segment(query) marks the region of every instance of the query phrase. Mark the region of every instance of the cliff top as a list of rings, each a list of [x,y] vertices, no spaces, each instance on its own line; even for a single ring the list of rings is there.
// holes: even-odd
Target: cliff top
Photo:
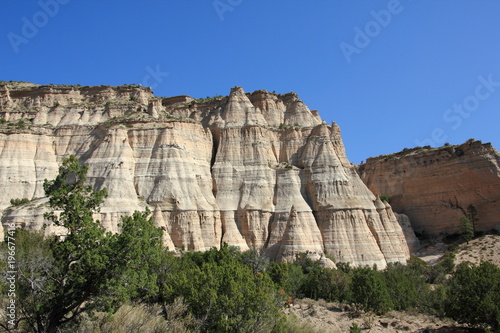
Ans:
[[[101,124],[129,124],[135,122],[169,122],[173,121],[198,122],[207,127],[214,126],[221,127],[262,126],[282,129],[306,127],[310,128],[323,123],[316,110],[310,111],[294,91],[284,94],[259,90],[246,94],[241,87],[233,87],[228,96],[217,96],[202,98],[195,98],[185,95],[166,97],[155,96],[151,88],[138,85],[123,85],[119,86],[41,85],[26,82],[0,81],[0,123],[6,131],[31,130],[41,126],[55,127],[76,125],[81,126],[95,126]]]
[[[367,158],[366,163],[362,163],[360,167],[366,164],[371,163],[382,161],[386,162],[392,160],[397,160],[402,158],[424,156],[431,154],[436,154],[445,152],[451,155],[460,156],[464,153],[465,150],[488,150],[495,149],[491,143],[482,143],[482,141],[471,138],[464,143],[455,145],[446,144],[440,147],[422,146],[424,147],[419,146],[412,148],[404,148],[402,151],[390,154],[380,155],[375,157],[371,157]]]
[[[149,93],[154,94],[150,87],[144,87],[140,84],[126,84],[115,86],[111,85],[83,86],[78,84],[74,85],[64,84],[53,84],[41,85],[34,83],[22,81],[4,81],[0,80],[0,89],[13,91],[52,92],[67,92],[68,90],[81,91],[95,91],[114,90],[118,91],[127,90],[140,90]],[[186,95],[177,95],[175,96],[152,96],[166,101],[167,102],[162,104],[175,104],[180,102],[193,101],[197,103],[208,103],[225,100],[228,96],[219,95],[196,98]],[[244,93],[242,87],[236,86],[231,89],[231,93],[241,91],[250,98],[253,97],[258,97],[275,96],[280,99],[287,100],[301,101],[296,92],[290,92],[282,94],[265,90],[257,90],[253,92]]]

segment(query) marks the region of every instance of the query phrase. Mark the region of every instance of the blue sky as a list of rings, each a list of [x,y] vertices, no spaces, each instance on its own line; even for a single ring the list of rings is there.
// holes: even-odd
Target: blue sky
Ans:
[[[51,0],[31,1],[4,0],[0,14],[0,80],[28,81],[39,84],[117,85],[137,83],[153,85],[156,96],[188,95],[195,97],[227,95],[232,86],[241,86],[248,92],[261,89],[283,93],[295,90],[310,109],[316,109],[327,122],[335,121],[340,125],[348,156],[356,164],[370,156],[390,153],[419,145],[441,146],[446,142],[457,144],[473,138],[492,143],[498,149],[500,145],[499,117],[500,109],[500,0],[362,0],[308,1],[298,0],[266,1],[262,0],[134,1]]]

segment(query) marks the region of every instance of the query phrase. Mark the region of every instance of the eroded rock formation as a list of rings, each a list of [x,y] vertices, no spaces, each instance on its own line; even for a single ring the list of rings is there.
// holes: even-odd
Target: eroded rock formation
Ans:
[[[418,233],[432,235],[461,232],[460,217],[467,214],[467,208],[472,204],[477,211],[477,231],[484,231],[492,229],[500,230],[500,155],[490,143],[483,144],[479,141],[470,140],[463,144],[454,146],[446,146],[439,148],[421,147],[404,150],[399,153],[371,158],[359,167],[361,178],[374,193],[380,195],[389,195],[391,205],[395,211],[406,214],[410,218],[413,229]]]
[[[296,254],[307,251],[326,262],[325,254],[339,262],[350,262],[356,265],[375,264],[381,269],[389,262],[404,262],[410,253],[402,230],[392,210],[372,194],[358,176],[355,166],[347,160],[337,124],[327,125],[293,93],[282,95],[261,91],[246,94],[241,87],[232,88],[229,96],[198,100],[185,96],[166,98],[155,97],[149,88],[134,86],[108,87],[44,86],[22,83],[0,84],[0,117],[4,119],[0,125],[0,184],[4,193],[0,198],[0,207],[3,211],[2,223],[13,222],[25,228],[38,229],[44,224],[43,213],[47,208],[42,186],[43,180],[55,178],[62,158],[73,153],[84,163],[89,165],[89,180],[97,189],[107,187],[109,195],[99,217],[108,230],[119,232],[120,216],[150,207],[156,222],[165,231],[164,242],[170,248],[183,248],[187,250],[205,250],[225,242],[243,249],[255,248],[264,250],[269,257],[287,261],[293,260]],[[10,208],[10,198],[29,198],[31,203]],[[52,225],[49,232],[56,232]]]

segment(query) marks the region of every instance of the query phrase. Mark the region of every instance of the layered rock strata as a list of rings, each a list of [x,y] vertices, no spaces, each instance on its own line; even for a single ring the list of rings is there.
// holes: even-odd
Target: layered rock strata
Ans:
[[[476,231],[485,231],[493,229],[500,230],[500,156],[497,150],[489,143],[483,143],[472,139],[463,144],[438,148],[420,147],[412,149],[407,149],[399,153],[367,159],[366,163],[359,166],[359,171],[362,179],[375,194],[390,196],[390,203],[395,211],[406,214],[410,219],[414,230],[419,233],[431,235],[446,234],[461,232],[460,217],[468,214],[467,209],[471,204],[477,211]]]
[[[410,219],[409,219],[408,215],[395,213],[397,219],[401,227],[410,251],[410,253],[415,253],[420,250],[421,246],[420,241],[417,237],[411,225]]]
[[[405,262],[409,253],[403,232],[392,210],[372,194],[357,175],[355,166],[347,160],[338,125],[326,124],[293,93],[282,95],[261,91],[246,93],[239,87],[233,88],[229,96],[198,100],[185,96],[166,98],[154,97],[150,89],[137,86],[106,87],[43,86],[21,83],[0,84],[0,184],[5,190],[0,199],[3,223],[13,222],[22,227],[38,230],[44,224],[43,213],[47,208],[42,186],[43,180],[55,178],[62,158],[74,154],[89,167],[89,180],[96,189],[107,187],[109,195],[98,217],[106,228],[114,232],[120,232],[120,217],[149,206],[157,223],[164,231],[164,242],[170,249],[203,250],[220,246],[222,242],[245,249],[254,248],[264,251],[271,259],[292,261],[298,253],[305,252],[327,263],[326,255],[338,262],[349,262],[355,265],[376,265],[381,269],[391,262]],[[22,206],[10,207],[10,198],[29,198],[30,202]],[[49,232],[57,232],[52,225]]]

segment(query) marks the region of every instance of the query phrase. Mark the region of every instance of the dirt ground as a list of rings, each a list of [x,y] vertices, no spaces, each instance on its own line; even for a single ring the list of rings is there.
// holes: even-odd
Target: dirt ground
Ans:
[[[455,266],[466,261],[477,265],[484,261],[488,261],[500,267],[500,235],[489,234],[473,239],[468,243],[454,244],[446,245],[442,243],[438,243],[433,245],[428,244],[421,248],[416,254],[420,258],[430,264],[433,264],[438,261],[447,250],[451,250],[455,255]]]
[[[387,314],[382,316],[378,316],[372,313],[366,313],[354,311],[349,311],[341,305],[337,303],[327,303],[323,301],[316,301],[309,299],[302,299],[295,302],[287,311],[296,315],[300,322],[309,322],[312,327],[318,332],[344,333],[349,331],[354,322],[364,332],[419,332],[424,333],[439,332],[446,333],[475,332],[466,328],[451,320],[445,320],[432,316],[414,313],[392,311]]]
[[[462,262],[466,261],[470,262],[474,264],[479,264],[483,261],[488,261],[500,267],[500,235],[485,235],[469,242],[469,244],[465,243],[459,245],[458,249],[454,251],[455,255],[455,264],[457,265]]]

